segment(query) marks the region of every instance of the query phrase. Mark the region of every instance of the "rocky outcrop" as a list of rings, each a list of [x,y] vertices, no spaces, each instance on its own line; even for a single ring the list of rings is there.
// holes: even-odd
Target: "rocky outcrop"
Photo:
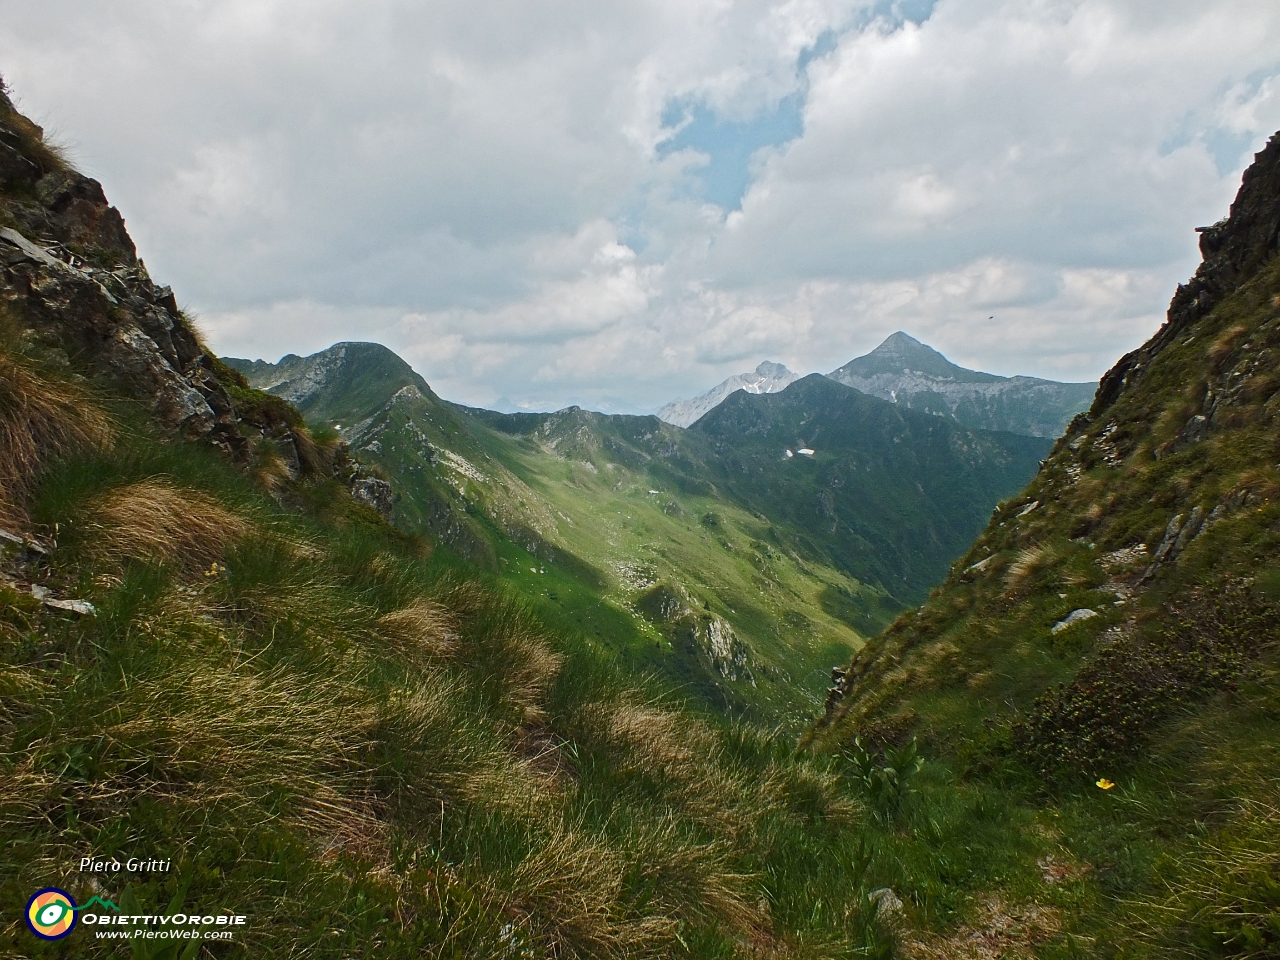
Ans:
[[[1153,358],[1176,341],[1186,328],[1207,314],[1280,250],[1280,140],[1280,132],[1272,137],[1243,175],[1242,184],[1226,218],[1211,226],[1198,228],[1202,262],[1188,284],[1180,284],[1171,301],[1164,326],[1148,343],[1126,355],[1103,377],[1089,415],[1095,420],[1126,391],[1136,388]]]
[[[118,211],[109,205],[98,182],[69,169],[43,142],[41,129],[16,112],[6,96],[0,92],[0,212],[11,225],[0,229],[0,305],[26,335],[117,383],[126,392],[151,408],[162,423],[187,435],[207,439],[233,453],[243,447],[230,396],[216,375],[214,364],[178,308],[171,289],[154,284],[138,256]]]
[[[351,482],[351,490],[353,498],[358,502],[363,503],[375,509],[386,519],[390,519],[394,506],[394,495],[391,485],[387,481],[373,477],[363,477],[357,476]]]
[[[0,311],[12,333],[51,358],[59,358],[98,382],[109,384],[149,409],[158,423],[176,435],[209,442],[240,462],[247,462],[256,440],[275,446],[290,479],[332,475],[351,482],[354,496],[385,513],[392,497],[384,482],[360,475],[343,448],[319,449],[301,427],[302,418],[285,404],[250,390],[247,381],[209,354],[179,307],[171,288],[154,283],[139,257],[119,212],[108,203],[100,183],[73,170],[43,139],[43,130],[16,111],[0,81]]]
[[[714,673],[727,680],[745,679],[754,685],[755,679],[749,667],[748,648],[737,636],[728,622],[715,614],[696,612],[684,588],[658,583],[645,591],[635,602],[636,610],[667,633],[674,643],[699,660]]]

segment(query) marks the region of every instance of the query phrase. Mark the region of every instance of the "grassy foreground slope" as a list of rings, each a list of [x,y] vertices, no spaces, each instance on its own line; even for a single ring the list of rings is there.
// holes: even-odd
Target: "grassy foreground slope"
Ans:
[[[937,773],[964,789],[996,788],[1036,820],[1046,844],[1041,888],[998,884],[974,904],[950,940],[924,938],[924,955],[958,955],[967,930],[997,936],[999,911],[1015,901],[1037,934],[1019,948],[1043,956],[1276,957],[1280,950],[1280,256],[1280,142],[1277,135],[1251,165],[1228,219],[1202,231],[1203,264],[1171,302],[1168,321],[1147,345],[1125,357],[1103,380],[1089,415],[1076,418],[1028,489],[1000,506],[990,524],[923,607],[902,617],[858,653],[839,685],[843,693],[809,737],[816,747],[839,751],[920,737]]]

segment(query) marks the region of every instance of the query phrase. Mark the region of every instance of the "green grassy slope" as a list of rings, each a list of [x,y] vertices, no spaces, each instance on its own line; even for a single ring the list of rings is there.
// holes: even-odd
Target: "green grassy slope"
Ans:
[[[1015,811],[974,793],[933,814],[932,833],[904,836],[895,810],[873,799],[843,758],[797,756],[790,737],[686,710],[677,693],[640,678],[608,646],[523,599],[510,583],[393,529],[324,475],[265,484],[254,465],[239,466],[211,444],[180,440],[97,380],[17,335],[0,339],[0,428],[9,438],[38,427],[24,488],[5,488],[0,511],[22,522],[0,563],[0,956],[178,956],[171,942],[100,942],[85,922],[62,944],[37,942],[20,919],[27,897],[42,886],[60,886],[83,903],[98,895],[131,914],[242,912],[249,920],[232,942],[203,945],[208,956],[535,958],[890,958],[897,948],[889,893],[925,879],[943,916],[964,894],[951,878],[959,869],[978,881],[1013,870],[1015,859],[975,858],[966,815],[977,804],[996,831]],[[85,856],[167,858],[169,874],[85,876],[77,866]],[[78,614],[44,604],[44,600],[89,602],[96,612]]]
[[[1029,488],[1000,507],[990,524],[923,607],[900,618],[855,657],[842,684],[844,695],[809,738],[819,748],[842,751],[855,741],[882,745],[918,735],[940,770],[957,783],[995,788],[1040,822],[1061,868],[1056,884],[1018,894],[1058,913],[1038,948],[1041,956],[1265,957],[1280,952],[1280,580],[1280,258],[1280,136],[1257,157],[1227,220],[1203,233],[1204,262],[1191,283],[1178,289],[1163,330],[1106,376],[1089,416],[1076,419]],[[1009,899],[1010,888],[995,884],[987,896]]]
[[[391,529],[333,482],[318,480],[290,488],[299,511],[285,511],[255,480],[212,448],[170,440],[114,397],[88,398],[38,357],[22,356],[4,369],[35,369],[48,407],[102,413],[109,437],[65,437],[59,455],[40,457],[25,496],[4,498],[3,508],[28,517],[27,545],[8,549],[0,595],[0,953],[6,956],[117,956],[84,925],[63,944],[42,944],[20,919],[27,896],[44,885],[62,886],[83,902],[99,894],[130,913],[233,912],[250,917],[234,943],[206,946],[216,956],[656,957],[748,955],[751,943],[799,957],[827,945],[878,943],[859,892],[871,878],[850,872],[840,826],[856,823],[856,806],[827,763],[797,763],[788,744],[744,729],[718,729],[681,711],[676,702],[615,668],[608,654],[577,633],[557,631],[502,585]],[[170,859],[172,874],[85,876],[76,869],[85,855]],[[62,612],[33,597],[31,586],[94,606],[91,616]],[[811,885],[837,908],[821,917],[797,909]],[[823,852],[815,860],[773,855],[796,845]],[[133,949],[132,956],[173,956],[158,942]]]
[[[854,570],[903,599],[917,600],[943,575],[951,559],[964,549],[988,517],[990,506],[1024,484],[1052,444],[1040,438],[962,429],[938,418],[869,397],[816,374],[796,381],[778,395],[760,396],[737,392],[693,426],[692,432],[708,439],[719,456],[708,473],[726,492],[786,528],[798,547],[840,569]],[[812,456],[795,454],[802,446],[815,450]]]
[[[624,442],[613,432],[631,425],[572,410],[543,420],[536,431],[512,433],[473,427],[492,459],[506,464],[547,509],[554,525],[555,542],[566,544],[599,578],[594,588],[570,585],[559,551],[538,550],[555,562],[538,562],[536,575],[517,557],[509,557],[508,574],[586,627],[602,603],[628,615],[631,628],[624,637],[593,623],[589,628],[625,648],[634,666],[661,672],[703,700],[732,711],[761,712],[791,725],[817,707],[830,669],[900,608],[881,590],[870,587],[825,564],[807,561],[781,547],[771,524],[706,485],[698,487],[660,461],[656,465],[641,456],[659,422],[648,417],[647,430]],[[730,625],[733,637],[714,650],[709,631]]]
[[[262,386],[297,400],[316,423],[345,424],[344,434],[365,459],[381,468],[399,490],[397,521],[439,537],[466,555],[497,570],[554,616],[620,650],[634,670],[657,672],[721,711],[765,715],[793,725],[819,708],[831,667],[901,609],[895,595],[918,596],[976,530],[990,505],[1022,482],[1048,444],[1034,439],[966,432],[933,417],[899,410],[818,377],[755,413],[771,430],[735,423],[716,410],[698,430],[683,431],[649,417],[615,417],[571,409],[554,414],[499,414],[442,403],[391,352],[374,345],[342,344],[315,356],[276,367],[231,360]],[[813,458],[783,455],[803,420],[820,419],[823,450]],[[381,398],[384,406],[363,416]]]

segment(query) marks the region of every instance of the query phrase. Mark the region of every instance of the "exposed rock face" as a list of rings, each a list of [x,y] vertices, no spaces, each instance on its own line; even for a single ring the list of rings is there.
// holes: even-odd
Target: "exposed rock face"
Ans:
[[[953,419],[970,428],[1006,431],[1056,439],[1074,416],[1087,408],[1097,386],[1093,383],[1063,383],[1022,376],[1007,378],[962,368],[948,361],[943,355],[902,332],[896,332],[868,355],[855,359],[828,374],[830,378],[868,394],[915,409]]]
[[[1145,370],[1156,355],[1176,341],[1186,328],[1211,311],[1241,282],[1280,250],[1280,162],[1280,133],[1273,136],[1243,175],[1242,184],[1226,218],[1209,227],[1198,228],[1203,261],[1190,281],[1177,288],[1168,310],[1166,323],[1151,341],[1123,356],[1103,378],[1088,416],[1095,420],[1124,393],[1140,384]],[[1187,425],[1191,441],[1197,433],[1202,437],[1206,424]]]
[[[0,270],[0,309],[13,334],[44,348],[45,354],[67,357],[79,369],[115,386],[150,409],[160,424],[188,438],[206,440],[243,463],[249,455],[252,440],[264,439],[277,445],[291,479],[317,475],[359,478],[343,447],[320,451],[300,427],[301,418],[282,404],[263,404],[250,395],[243,420],[232,397],[248,395],[247,384],[208,353],[179,308],[171,288],[155,285],[137,254],[120,213],[109,204],[99,183],[74,171],[43,142],[43,131],[15,110],[0,81],[0,225]],[[384,481],[363,478],[356,496],[384,512],[392,497]]]
[[[358,501],[374,508],[385,518],[391,518],[394,505],[394,499],[392,487],[387,481],[376,478],[366,477],[357,477],[351,481],[351,489],[353,497]]]
[[[755,681],[748,664],[749,652],[745,644],[737,637],[729,623],[715,614],[695,612],[688,596],[682,587],[672,587],[659,583],[644,592],[636,601],[636,609],[649,620],[664,627],[674,642],[682,645],[715,673],[727,680],[746,679],[754,685]]]
[[[755,394],[777,393],[800,377],[781,364],[765,361],[758,365],[754,372],[737,375],[722,382],[705,393],[691,399],[669,403],[657,411],[657,417],[665,422],[682,427],[688,427],[717,406],[729,395],[739,390]]]
[[[108,204],[99,183],[65,167],[43,144],[40,129],[17,113],[6,96],[0,92],[0,210],[15,227],[0,228],[0,300],[9,316],[34,338],[60,350],[76,353],[81,361],[120,384],[129,393],[149,406],[163,423],[190,436],[206,438],[232,452],[242,447],[230,398],[196,336],[180,314],[171,290],[154,284],[132,245],[119,212]]]

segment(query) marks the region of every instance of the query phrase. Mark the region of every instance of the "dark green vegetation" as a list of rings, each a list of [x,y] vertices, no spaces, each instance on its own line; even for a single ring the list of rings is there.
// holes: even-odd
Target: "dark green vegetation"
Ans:
[[[1054,851],[1043,886],[1021,909],[1042,912],[1041,957],[1280,957],[1280,381],[1280,135],[1256,159],[1227,220],[1202,232],[1203,263],[1191,283],[1178,289],[1162,331],[1104,378],[1091,411],[1073,422],[1027,490],[1001,505],[986,530],[919,611],[901,617],[857,655],[840,683],[843,695],[809,738],[815,747],[836,751],[919,740],[930,765],[972,789],[989,788],[1037,822]],[[1012,903],[1018,895],[1000,883],[987,897]],[[960,941],[936,940],[944,956]]]
[[[1063,383],[1022,376],[1008,378],[963,368],[947,360],[941,353],[900,331],[892,335],[870,353],[850,361],[827,376],[870,395],[914,409],[951,419],[968,428],[1004,431],[1056,439],[1075,415],[1089,408],[1097,383]]]
[[[691,432],[707,439],[718,458],[707,472],[732,496],[786,528],[797,547],[839,569],[854,571],[905,600],[919,597],[943,575],[950,561],[966,547],[1003,491],[1018,490],[1051,444],[1039,438],[961,429],[953,424],[870,397],[813,374],[774,395],[733,394],[691,428]]]
[[[257,386],[296,403],[315,426],[338,427],[363,459],[378,465],[399,491],[396,522],[437,537],[473,561],[497,570],[557,620],[589,632],[623,653],[632,670],[657,672],[718,709],[794,724],[817,711],[829,669],[943,574],[950,559],[964,550],[1000,497],[1023,484],[1050,443],[1036,438],[973,431],[863,395],[815,375],[775,395],[734,394],[687,432],[650,417],[607,416],[573,408],[553,414],[501,414],[445,403],[393,353],[374,344],[341,344],[308,358],[287,357],[279,365],[228,359]],[[661,609],[643,601],[655,589],[670,597]]]

